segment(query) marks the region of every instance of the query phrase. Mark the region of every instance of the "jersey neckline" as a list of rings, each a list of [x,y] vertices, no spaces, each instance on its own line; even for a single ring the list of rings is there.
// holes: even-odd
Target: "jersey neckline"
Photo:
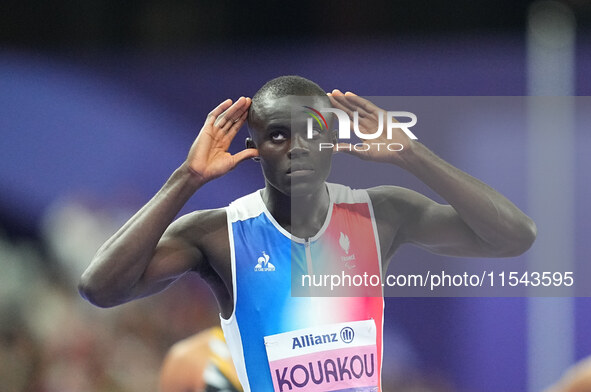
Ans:
[[[297,237],[288,231],[279,224],[267,208],[262,196],[263,189],[257,190],[257,198],[262,207],[263,212],[276,229],[282,234],[289,239],[295,242],[305,244],[303,243],[315,241],[323,235],[327,228],[330,222],[332,214],[334,201],[333,195],[330,187],[328,183],[325,183],[326,188],[328,193],[329,201],[329,205],[327,213],[323,224],[316,234],[312,237],[306,238]]]

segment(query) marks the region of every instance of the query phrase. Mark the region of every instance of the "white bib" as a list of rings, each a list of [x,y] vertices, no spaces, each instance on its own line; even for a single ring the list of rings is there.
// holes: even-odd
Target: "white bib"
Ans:
[[[357,392],[373,392],[378,390],[378,361],[376,341],[376,326],[374,320],[364,320],[313,327],[264,337],[265,344],[275,392],[297,391],[318,392],[338,391]]]

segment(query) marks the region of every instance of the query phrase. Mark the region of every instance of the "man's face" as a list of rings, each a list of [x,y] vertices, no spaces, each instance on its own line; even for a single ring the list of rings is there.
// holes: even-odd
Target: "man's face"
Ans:
[[[322,187],[330,172],[332,153],[332,149],[328,148],[319,149],[320,143],[334,143],[335,134],[330,129],[323,129],[313,120],[314,135],[312,139],[307,139],[307,122],[310,117],[309,112],[304,106],[309,106],[318,110],[322,108],[330,107],[328,100],[322,97],[306,97],[288,96],[280,98],[270,98],[264,99],[257,109],[256,115],[250,125],[254,142],[258,150],[263,172],[267,183],[287,196],[300,196],[313,193]]]

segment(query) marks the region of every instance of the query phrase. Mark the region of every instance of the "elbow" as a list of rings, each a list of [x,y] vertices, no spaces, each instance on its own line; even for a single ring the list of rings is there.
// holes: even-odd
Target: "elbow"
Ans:
[[[528,217],[524,223],[522,229],[521,227],[519,238],[518,255],[522,254],[529,250],[535,241],[537,234],[537,227],[534,221]]]
[[[101,287],[96,281],[96,279],[93,279],[87,271],[82,275],[79,281],[78,286],[78,291],[82,298],[86,300],[90,303],[98,307],[103,308],[107,308],[115,306],[121,303],[112,301],[108,296],[108,290]]]
[[[500,257],[515,257],[523,254],[531,248],[537,236],[537,228],[534,222],[530,218],[526,217],[526,219],[515,229],[507,246],[503,248]]]
[[[529,241],[525,250],[525,251],[529,249],[532,246],[536,239],[537,235],[537,227],[534,221],[528,218],[528,235],[529,235],[528,239]]]
[[[103,308],[108,307],[101,299],[100,290],[96,288],[91,279],[90,280],[85,272],[82,276],[78,284],[78,291],[82,298],[94,305]]]

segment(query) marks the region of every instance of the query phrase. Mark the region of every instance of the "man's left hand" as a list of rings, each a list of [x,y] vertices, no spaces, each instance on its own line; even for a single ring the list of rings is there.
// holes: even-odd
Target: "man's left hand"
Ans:
[[[353,125],[354,113],[358,112],[358,124],[360,133],[365,134],[373,134],[378,130],[380,118],[382,115],[382,132],[377,138],[364,140],[361,141],[370,146],[368,147],[343,142],[335,144],[334,151],[345,152],[365,160],[402,165],[404,157],[411,149],[413,144],[413,140],[399,128],[392,128],[392,137],[388,139],[386,111],[380,108],[370,101],[350,92],[343,93],[336,88],[332,93],[328,93],[329,98],[333,106],[347,113],[351,121],[351,131],[353,131]],[[395,118],[393,122],[397,122]]]

